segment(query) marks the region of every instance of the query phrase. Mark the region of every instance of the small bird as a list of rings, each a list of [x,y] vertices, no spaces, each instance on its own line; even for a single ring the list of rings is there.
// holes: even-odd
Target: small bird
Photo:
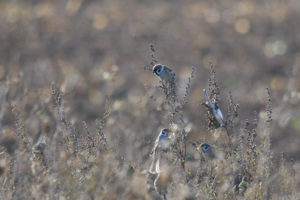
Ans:
[[[152,68],[153,73],[157,75],[161,80],[166,82],[167,83],[172,83],[172,85],[175,81],[175,73],[169,68],[164,65],[160,64],[155,64],[157,65],[153,66],[153,70]]]
[[[210,158],[215,158],[215,154],[213,153],[212,148],[209,144],[205,143],[203,143],[202,145],[201,143],[201,148],[203,153]]]
[[[33,146],[35,147],[32,148],[32,152],[36,154],[43,154],[46,147],[46,144],[42,142],[40,143],[39,143]]]
[[[218,124],[219,125],[215,127],[217,128],[221,126],[222,127],[226,126],[225,125],[225,123],[223,115],[220,109],[216,103],[214,99],[214,102],[212,102],[208,96],[208,95],[205,89],[203,89],[203,92],[206,99],[206,103],[204,104],[209,108],[210,114],[211,112],[215,120]],[[215,122],[210,122],[213,124],[215,124]]]
[[[191,143],[196,149],[198,151],[202,152],[205,156],[206,157],[210,158],[211,159],[215,158],[216,157],[214,153],[213,152],[211,145],[207,144],[207,143],[195,142],[191,141]]]
[[[153,183],[154,188],[157,193],[164,199],[168,199],[166,197],[167,191],[167,187],[170,180],[170,171],[168,163],[165,156],[163,156],[164,151],[166,153],[169,148],[171,144],[171,131],[165,128],[160,131],[160,132],[155,141],[155,143],[153,149],[151,153],[152,161],[151,165],[149,169],[149,173],[155,175],[156,177]]]
[[[153,149],[150,154],[152,157],[152,162],[149,171],[150,173],[155,174],[159,173],[160,169],[160,164],[161,156],[162,152],[166,151],[170,146],[170,130],[165,128],[166,129],[162,129],[156,139],[155,142]]]
[[[46,147],[46,143],[41,141],[40,141],[32,147],[32,159],[33,163],[32,164],[31,169],[34,175],[35,174],[44,171],[48,169],[48,165],[45,153]]]

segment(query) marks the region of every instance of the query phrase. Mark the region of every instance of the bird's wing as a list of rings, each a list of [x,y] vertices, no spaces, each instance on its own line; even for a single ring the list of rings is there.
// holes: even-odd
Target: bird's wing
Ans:
[[[213,110],[215,117],[221,126],[222,125],[224,124],[224,120],[223,115],[220,109],[218,107],[217,109],[213,109]]]

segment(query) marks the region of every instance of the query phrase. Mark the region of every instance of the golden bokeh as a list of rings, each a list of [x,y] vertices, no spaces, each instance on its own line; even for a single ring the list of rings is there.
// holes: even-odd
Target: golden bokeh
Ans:
[[[98,90],[96,89],[91,89],[93,90],[89,90],[89,98],[90,102],[95,103],[95,104],[101,102],[103,97],[102,93]]]
[[[95,16],[94,14],[93,21],[93,27],[97,30],[103,30],[107,25],[108,24],[108,20],[106,16],[102,14],[96,14]]]
[[[34,11],[37,17],[39,18],[46,17],[50,17],[54,15],[56,11],[55,5],[53,3],[49,2],[44,2],[46,3],[41,3],[39,4],[34,7]]]
[[[280,91],[284,89],[286,85],[284,78],[279,77],[275,77],[271,79],[271,81],[270,85],[272,90],[275,90]]]
[[[247,34],[250,30],[250,23],[248,19],[244,18],[239,18],[241,19],[237,19],[234,24],[234,25],[236,32],[240,33],[241,34]]]
[[[67,3],[66,8],[66,12],[67,10],[68,15],[73,15],[77,13],[81,6],[82,2],[82,0],[69,0]]]

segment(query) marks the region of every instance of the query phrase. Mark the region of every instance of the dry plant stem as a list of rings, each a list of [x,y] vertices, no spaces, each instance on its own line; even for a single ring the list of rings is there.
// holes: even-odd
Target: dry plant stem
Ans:
[[[108,147],[107,146],[107,140],[104,133],[104,128],[107,121],[111,113],[111,101],[109,97],[107,97],[106,100],[105,107],[105,111],[103,115],[101,120],[97,119],[96,121],[97,129],[97,133],[100,137],[99,143],[100,142],[99,148],[101,148],[102,145],[104,149],[104,151],[106,151]],[[100,151],[102,150],[100,149],[99,149]]]
[[[153,66],[158,63],[158,61],[156,57],[155,56],[155,49],[153,44],[151,43],[150,42],[149,46],[151,54],[151,60],[152,58],[151,65]]]
[[[192,81],[194,77],[196,69],[195,67],[192,67],[192,71],[188,79],[188,82],[185,89],[185,94],[181,103],[179,112],[180,116],[179,120],[180,120],[182,128],[184,125],[183,117],[184,111],[184,107],[188,101],[188,97],[190,94],[192,85]],[[186,139],[187,135],[183,129],[182,133],[183,135],[184,151],[184,161],[185,163],[186,155]],[[183,168],[184,170],[184,165]]]
[[[6,105],[8,100],[9,82],[9,81],[8,79],[3,87],[3,91],[1,104],[0,113],[0,130],[2,130],[2,122],[4,114],[6,109]]]
[[[183,113],[183,109],[184,105],[188,102],[188,97],[190,94],[192,85],[192,81],[195,75],[196,69],[193,65],[192,70],[192,71],[188,79],[188,81],[185,89],[185,93],[181,104],[182,111]]]
[[[233,146],[229,132],[229,131],[226,125],[225,124],[224,128],[226,132],[228,139],[229,150],[230,148],[231,150]],[[231,151],[229,151],[229,152],[231,156]]]
[[[60,148],[59,142],[62,138],[61,137],[61,123],[57,122],[56,125],[54,134],[53,139],[49,145],[50,146],[49,153],[50,155],[53,159],[53,165],[52,165],[50,170],[49,171],[49,181],[50,179],[49,188],[49,193],[50,199],[54,199],[55,194],[55,190],[56,184],[54,180],[56,180],[59,175],[59,157],[58,152],[59,146]],[[51,84],[51,89],[52,93],[54,108],[56,109],[60,122],[63,118],[63,111],[64,109],[62,101],[62,96],[58,90],[57,89],[54,83]]]
[[[89,151],[89,156],[92,152],[92,149],[95,145],[93,139],[93,137],[91,135],[90,130],[89,130],[86,122],[84,120],[83,122],[83,126],[87,134],[87,147]]]
[[[185,173],[185,178],[187,184],[189,182],[188,175],[185,169],[186,154],[186,140],[184,140],[184,159],[182,165],[182,167]]]
[[[231,91],[229,91],[229,99],[228,114],[227,126],[231,127],[233,126],[234,118],[235,120],[238,116],[238,114],[239,104],[236,104],[233,99],[233,97]]]
[[[216,73],[214,69],[213,63],[211,62],[210,61],[211,74],[208,81],[209,90],[210,96],[209,98],[211,99],[215,99],[215,103],[218,104],[218,103],[219,97],[218,99],[220,92],[220,90],[217,83],[216,78]]]
[[[182,169],[185,170],[185,160],[186,148],[185,141],[184,143],[183,147],[184,146],[182,150],[181,147],[179,153],[180,157],[180,161]]]
[[[69,133],[70,137],[72,141],[73,149],[73,153],[76,155],[78,152],[79,148],[79,144],[78,139],[79,135],[78,131],[74,128],[70,121],[66,118],[64,111],[64,100],[63,95],[56,87],[54,83],[52,83],[51,87],[52,91],[52,95],[54,99],[55,106],[58,107],[58,113],[60,120],[64,125],[66,129]]]
[[[184,107],[185,105],[188,101],[188,96],[189,96],[191,91],[192,81],[194,77],[195,71],[196,71],[195,67],[192,67],[192,71],[189,78],[188,77],[188,82],[186,86],[185,93],[185,94],[181,103],[179,113],[179,119],[182,127],[184,126],[183,115],[184,111]],[[186,139],[187,135],[183,129],[182,134],[182,142],[184,146],[183,154],[181,160],[182,163],[181,164],[183,169],[185,173],[186,183],[188,183],[188,176],[185,170],[186,152]]]
[[[25,127],[23,117],[22,117],[20,112],[15,105],[12,105],[12,112],[14,115],[16,119],[16,124],[15,122],[17,137],[19,137],[23,143],[23,144],[25,151],[30,152],[30,142],[28,137],[25,133]]]
[[[270,92],[269,88],[266,88],[267,95],[267,99],[266,110],[267,116],[265,132],[264,147],[264,151],[266,158],[266,164],[264,174],[264,175],[267,180],[270,176],[271,172],[270,166],[272,161],[271,160],[272,156],[270,148],[271,148],[270,134],[271,132],[272,113],[272,101]],[[268,197],[271,195],[270,192],[270,187],[267,187],[266,197]]]

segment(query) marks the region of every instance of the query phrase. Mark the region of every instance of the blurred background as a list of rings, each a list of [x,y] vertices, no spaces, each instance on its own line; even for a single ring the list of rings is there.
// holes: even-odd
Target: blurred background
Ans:
[[[243,0],[239,1],[227,0],[218,1],[194,0],[177,1],[165,0],[156,1],[150,0],[51,0],[47,1],[29,0],[24,1],[10,0],[0,0],[0,78],[2,86],[10,79],[9,105],[13,103],[23,108],[27,133],[34,138],[39,126],[40,120],[45,114],[31,111],[42,101],[49,103],[51,95],[50,83],[54,82],[65,95],[65,110],[72,122],[81,124],[84,119],[92,128],[96,119],[102,116],[105,109],[105,99],[110,96],[112,113],[107,123],[106,134],[110,141],[116,140],[133,145],[133,150],[128,150],[126,145],[121,146],[129,160],[139,153],[134,150],[151,143],[158,133],[159,128],[167,125],[164,114],[153,99],[162,97],[155,87],[159,84],[157,77],[143,67],[151,65],[151,54],[148,43],[153,43],[156,50],[155,54],[159,62],[168,66],[175,72],[178,80],[178,95],[183,95],[193,65],[197,69],[192,85],[191,95],[185,109],[185,119],[191,128],[190,138],[209,138],[205,116],[205,109],[200,105],[204,100],[202,89],[207,87],[207,82],[210,72],[209,61],[214,64],[218,83],[221,89],[221,108],[225,114],[228,106],[228,92],[231,91],[234,99],[240,106],[239,124],[243,124],[247,119],[252,120],[256,110],[263,119],[267,99],[265,88],[270,87],[273,103],[273,122],[271,132],[271,143],[275,158],[281,152],[286,152],[287,156],[296,161],[294,167],[300,170],[300,28],[300,0]],[[13,129],[14,121],[10,110],[6,109],[2,118],[2,129]],[[149,147],[142,155],[148,155]],[[132,140],[141,142],[133,144]],[[5,92],[3,86],[1,92]]]

